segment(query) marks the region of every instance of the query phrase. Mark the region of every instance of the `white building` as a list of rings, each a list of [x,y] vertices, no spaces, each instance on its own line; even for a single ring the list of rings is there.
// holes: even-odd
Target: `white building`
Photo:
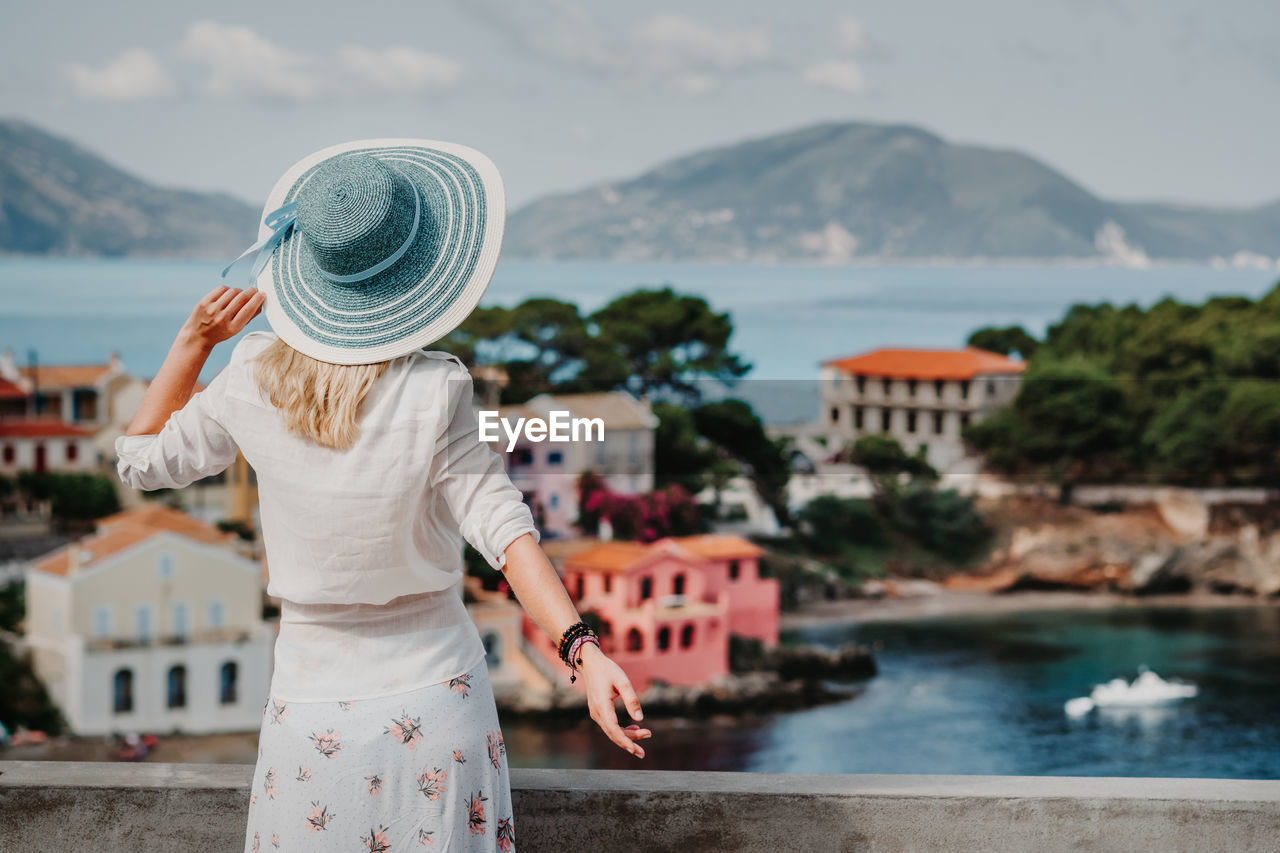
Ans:
[[[970,347],[956,350],[910,349],[883,349],[824,363],[820,375],[821,412],[818,423],[834,451],[867,434],[886,434],[898,440],[909,454],[924,446],[929,462],[943,474],[972,466],[961,437],[961,430],[1011,402],[1017,394],[1025,364],[996,353]]]
[[[99,455],[93,432],[67,423],[55,418],[0,417],[0,474],[12,477],[22,470],[37,472],[91,472],[99,469]]]
[[[96,532],[32,562],[26,573],[26,644],[31,648],[35,670],[76,734],[96,735],[127,731],[200,733],[257,730],[270,683],[275,627],[262,619],[262,566],[236,552],[235,537],[168,507],[153,504],[100,519]]]

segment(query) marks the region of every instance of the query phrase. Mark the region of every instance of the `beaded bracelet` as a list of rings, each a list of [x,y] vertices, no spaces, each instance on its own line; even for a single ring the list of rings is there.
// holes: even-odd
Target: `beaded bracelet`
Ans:
[[[576,680],[576,673],[579,667],[583,662],[578,655],[581,648],[587,644],[593,644],[600,648],[600,644],[598,639],[594,634],[581,636],[574,640],[569,655],[569,665],[571,669],[570,683],[573,684]]]
[[[557,646],[557,652],[564,663],[569,664],[570,658],[568,654],[569,648],[574,640],[582,636],[595,635],[595,631],[584,621],[578,621],[565,630]]]

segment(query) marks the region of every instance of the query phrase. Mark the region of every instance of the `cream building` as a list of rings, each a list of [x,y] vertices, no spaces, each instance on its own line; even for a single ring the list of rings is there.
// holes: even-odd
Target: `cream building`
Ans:
[[[93,735],[132,731],[201,733],[257,730],[270,683],[275,627],[262,619],[261,563],[240,554],[234,537],[169,507],[154,504],[101,519],[96,532],[30,563],[26,573],[26,642],[32,651],[35,670],[76,734]]]
[[[999,354],[970,347],[957,350],[912,349],[883,349],[824,363],[820,373],[821,410],[819,425],[833,451],[867,434],[886,434],[898,440],[909,454],[924,446],[930,464],[944,474],[973,464],[960,437],[963,429],[1011,402],[1017,394],[1025,364]]]

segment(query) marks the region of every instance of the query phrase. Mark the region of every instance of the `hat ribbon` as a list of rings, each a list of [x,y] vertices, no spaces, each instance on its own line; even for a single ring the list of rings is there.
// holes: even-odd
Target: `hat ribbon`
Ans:
[[[264,224],[273,230],[271,234],[252,245],[222,271],[221,277],[225,278],[230,270],[253,253],[258,253],[250,273],[250,281],[255,282],[276,248],[293,226],[296,219],[297,201],[286,204],[269,213],[264,219]]]
[[[296,200],[280,207],[265,217],[264,224],[273,229],[272,233],[251,246],[223,270],[221,275],[224,279],[230,270],[253,253],[258,253],[249,276],[251,282],[255,282],[276,248],[295,224],[297,205]],[[409,182],[414,194],[415,208],[414,218],[409,232],[402,244],[393,254],[377,264],[362,271],[348,275],[334,275],[322,269],[317,269],[320,275],[336,283],[352,283],[364,280],[385,271],[401,259],[411,246],[418,232],[421,218],[421,199],[417,186]]]

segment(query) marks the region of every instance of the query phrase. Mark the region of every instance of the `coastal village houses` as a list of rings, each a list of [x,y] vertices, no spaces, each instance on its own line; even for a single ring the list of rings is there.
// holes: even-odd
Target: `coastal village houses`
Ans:
[[[725,533],[665,538],[649,544],[622,541],[590,543],[563,558],[563,580],[579,611],[594,613],[600,622],[601,646],[624,670],[639,692],[656,679],[672,685],[699,685],[729,673],[729,635],[759,639],[767,646],[777,645],[779,627],[779,585],[776,579],[759,576],[760,547],[739,536]],[[523,629],[528,640],[554,665],[565,671],[553,644],[526,615]]]
[[[619,494],[640,494],[653,490],[654,434],[658,421],[647,403],[624,391],[607,393],[539,395],[521,405],[500,407],[498,416],[513,425],[519,418],[549,419],[552,412],[567,412],[571,418],[598,419],[603,425],[602,440],[598,440],[601,430],[593,431],[590,438],[566,442],[532,441],[523,432],[509,453],[507,436],[499,429],[499,439],[493,447],[505,456],[508,473],[514,485],[523,492],[543,535],[548,538],[573,536],[579,509],[577,495],[578,479],[584,472],[592,471],[602,476],[610,489]]]
[[[885,434],[898,440],[909,454],[923,447],[931,465],[944,474],[975,466],[962,441],[961,430],[1011,402],[1017,393],[1025,364],[996,353],[970,347],[962,349],[881,349],[824,363],[820,373],[821,412],[818,427],[827,437],[826,445],[833,453],[866,434]]]
[[[134,731],[201,733],[254,730],[259,726],[270,680],[274,627],[262,618],[262,565],[240,553],[234,537],[170,507],[154,504],[99,519],[96,532],[30,562],[26,572],[26,637],[36,673],[76,734],[95,735]]]

